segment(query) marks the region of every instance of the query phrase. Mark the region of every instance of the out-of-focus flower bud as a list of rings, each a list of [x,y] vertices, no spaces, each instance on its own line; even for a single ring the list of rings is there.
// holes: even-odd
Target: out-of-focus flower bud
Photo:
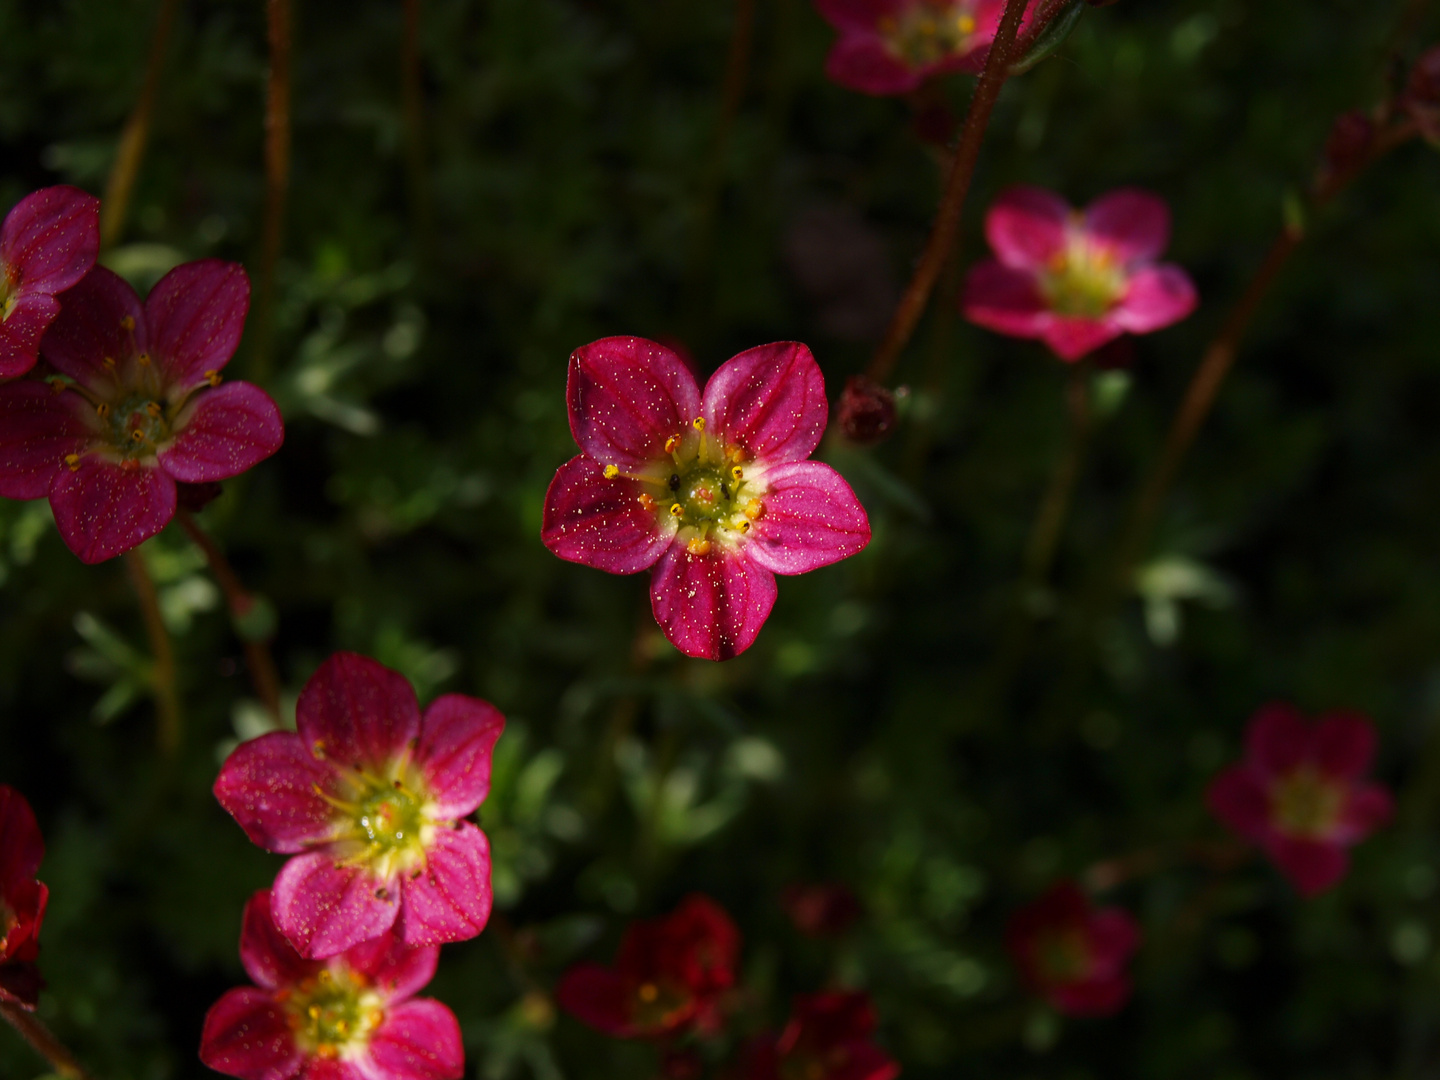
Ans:
[[[1364,165],[1373,148],[1376,136],[1376,126],[1370,116],[1362,110],[1352,110],[1339,115],[1333,123],[1322,153],[1316,187],[1325,188],[1348,179]]]
[[[888,437],[895,425],[896,411],[894,393],[864,375],[855,375],[848,379],[839,401],[839,420],[841,431],[849,441],[862,445],[874,445]]]
[[[1440,142],[1440,45],[1421,54],[1409,74],[1399,105],[1417,125],[1424,137],[1433,142]]]
[[[816,938],[839,937],[848,931],[863,913],[861,903],[852,891],[843,884],[831,883],[797,884],[786,887],[782,895],[781,902],[792,922],[801,933]]]

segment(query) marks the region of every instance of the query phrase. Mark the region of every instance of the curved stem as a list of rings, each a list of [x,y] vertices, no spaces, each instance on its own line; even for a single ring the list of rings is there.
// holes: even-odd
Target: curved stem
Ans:
[[[271,367],[276,297],[275,274],[283,242],[285,214],[289,183],[291,158],[292,0],[267,0],[267,34],[270,59],[265,114],[265,160],[266,188],[257,291],[253,377],[258,382],[264,381]]]
[[[179,749],[183,727],[182,710],[177,685],[177,671],[172,642],[162,617],[155,585],[139,549],[132,549],[124,554],[125,567],[137,597],[152,654],[151,682],[157,710],[157,741],[165,757],[172,757]]]
[[[50,1065],[56,1074],[69,1080],[92,1080],[91,1076],[79,1063],[73,1054],[32,1014],[9,1002],[0,1001],[0,1014]]]
[[[252,685],[262,705],[274,720],[280,720],[279,680],[268,640],[254,640],[238,628],[241,621],[253,611],[256,600],[245,588],[221,549],[188,512],[181,509],[176,516],[189,537],[205,555],[212,573],[221,589],[242,641]]]

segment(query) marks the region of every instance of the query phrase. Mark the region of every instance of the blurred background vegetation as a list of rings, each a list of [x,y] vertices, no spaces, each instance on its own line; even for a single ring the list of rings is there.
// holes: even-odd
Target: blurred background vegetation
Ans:
[[[1051,584],[1019,599],[1033,632],[1008,691],[993,693],[997,643],[1013,614],[1025,537],[1066,436],[1065,368],[1041,349],[964,326],[942,295],[899,367],[902,421],[896,437],[873,451],[826,444],[872,514],[876,539],[860,557],[783,584],[758,645],[724,666],[680,658],[652,625],[643,577],[617,578],[555,560],[537,538],[546,483],[572,451],[562,395],[569,351],[619,332],[683,343],[705,372],[744,347],[785,338],[812,345],[833,395],[866,361],[925,235],[938,193],[942,152],[921,133],[966,102],[967,79],[944,82],[916,125],[911,105],[840,90],[821,74],[831,33],[806,0],[760,0],[739,110],[722,137],[721,90],[736,10],[730,0],[422,0],[417,48],[422,125],[403,106],[403,0],[296,0],[291,188],[268,361],[253,328],[230,372],[264,381],[284,407],[287,445],[204,511],[247,583],[275,605],[276,655],[290,696],[333,649],[357,649],[405,672],[425,699],[451,689],[492,699],[510,718],[482,822],[495,847],[496,920],[479,940],[447,949],[433,991],[461,1017],[473,1077],[592,1080],[653,1075],[653,1051],[607,1040],[554,1011],[545,995],[567,963],[609,956],[624,924],[701,889],[728,907],[745,932],[745,990],[735,1038],[783,1021],[790,996],[838,979],[874,993],[886,1044],[913,1078],[1425,1077],[1440,1069],[1440,836],[1440,498],[1437,160],[1419,143],[1383,159],[1321,217],[1265,307],[1145,554],[1138,592],[1091,633],[1078,612],[1202,350],[1280,227],[1287,195],[1307,185],[1334,114],[1375,104],[1440,26],[1422,0],[1127,0],[1089,13],[1059,54],[1004,90],[959,241],[962,267],[983,254],[982,207],[1012,182],[1048,185],[1078,204],[1123,183],[1157,191],[1175,210],[1174,258],[1194,274],[1204,302],[1185,324],[1135,342],[1128,367],[1091,375],[1096,427]],[[145,635],[120,564],[83,568],[57,539],[44,504],[0,503],[0,775],[35,804],[48,840],[43,1017],[106,1079],[195,1076],[202,1013],[236,981],[240,909],[280,862],[250,846],[208,793],[221,755],[269,724],[247,685],[240,645],[199,555],[176,528],[144,547],[180,657],[186,744],[173,763],[156,754]],[[143,289],[177,261],[212,255],[258,264],[264,187],[265,7],[257,0],[181,0],[126,229],[104,259]],[[1183,859],[1187,843],[1222,837],[1199,798],[1259,704],[1366,710],[1381,729],[1380,777],[1400,791],[1399,820],[1361,848],[1342,887],[1306,904],[1261,860],[1218,870]],[[160,0],[0,0],[0,205],[56,181],[103,191],[121,128],[141,92]],[[1113,1021],[1064,1021],[1024,996],[999,944],[1006,915],[1060,876],[1140,851],[1157,864],[1105,893],[1144,923],[1135,1000]],[[848,882],[866,909],[851,935],[827,944],[798,937],[778,902],[787,884]],[[10,1031],[0,1031],[0,1073],[25,1078],[44,1071]],[[1079,651],[1095,673],[1057,701],[1059,674]]]

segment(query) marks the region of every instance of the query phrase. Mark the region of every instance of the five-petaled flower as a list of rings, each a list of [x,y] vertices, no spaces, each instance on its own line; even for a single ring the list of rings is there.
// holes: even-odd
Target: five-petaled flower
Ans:
[[[16,378],[35,366],[43,335],[62,308],[55,296],[74,286],[93,268],[99,247],[99,199],[71,186],[55,186],[36,191],[13,206],[0,227],[0,379]]]
[[[22,795],[7,785],[0,784],[0,1000],[33,1010],[43,985],[35,962],[38,952],[38,938],[48,897],[48,889],[35,877],[44,854],[43,840],[32,810]]]
[[[1312,896],[1338,883],[1348,867],[1348,849],[1386,822],[1393,812],[1393,801],[1386,789],[1362,779],[1375,757],[1376,736],[1372,723],[1357,714],[1338,712],[1325,715],[1312,727],[1293,706],[1275,703],[1258,710],[1247,728],[1245,760],[1219,773],[1205,794],[1208,807],[1221,821],[1262,848],[1303,896]]]
[[[790,1020],[778,1038],[763,1038],[751,1048],[744,1080],[895,1080],[901,1069],[871,1038],[877,1023],[874,1007],[866,993],[842,991],[796,996]]]
[[[400,940],[413,947],[470,939],[482,931],[491,910],[490,854],[486,836],[467,819],[488,795],[493,747],[503,728],[503,716],[487,702],[454,693],[440,697],[421,714],[413,688],[404,677],[363,656],[340,652],[324,662],[302,691],[297,706],[297,733],[274,732],[239,745],[224,764],[214,786],[215,796],[258,846],[294,856],[277,875],[273,890],[274,921],[302,956],[328,957],[394,928]]]
[[[1076,1016],[1104,1016],[1118,1011],[1130,997],[1131,983],[1125,966],[1140,943],[1139,927],[1129,914],[1120,908],[1096,909],[1073,881],[1060,881],[1037,901],[1013,914],[1006,932],[1006,944],[1027,986],[1061,1012]]]
[[[1005,0],[816,0],[820,14],[840,33],[826,61],[826,74],[842,86],[872,95],[896,95],[914,90],[930,77],[950,72],[978,73],[984,66],[1005,6]]]
[[[654,615],[670,641],[684,654],[722,661],[750,646],[774,605],[777,574],[799,574],[859,552],[871,538],[867,515],[847,483],[829,466],[808,460],[825,430],[828,412],[822,375],[808,347],[794,342],[752,348],[727,361],[708,381],[702,395],[691,372],[674,352],[652,341],[615,336],[581,348],[571,358],[567,387],[570,426],[581,453],[559,469],[546,495],[542,539],[559,557],[614,573],[633,573],[653,567],[650,592]]]
[[[720,1028],[720,997],[734,985],[740,942],[739,932],[722,908],[698,893],[685,899],[673,913],[660,919],[632,922],[624,935],[613,968],[580,963],[565,973],[555,992],[559,1004],[588,1026],[618,1038],[663,1038],[693,1027],[706,1032]]]
[[[1176,265],[1155,262],[1169,241],[1170,217],[1166,204],[1155,196],[1137,189],[1117,189],[1077,212],[1052,192],[1022,185],[1005,191],[988,211],[984,229],[995,258],[974,265],[967,276],[961,304],[965,316],[974,323],[1009,336],[1040,339],[1064,361],[1074,361],[1125,333],[1146,334],[1173,324],[1190,314],[1197,304],[1197,294],[1187,273]]]
[[[199,1057],[211,1069],[245,1080],[459,1080],[465,1070],[459,1023],[447,1007],[433,1000],[412,998],[432,978],[438,961],[439,947],[409,947],[390,931],[324,961],[303,959],[280,933],[272,918],[270,894],[263,890],[253,895],[245,910],[240,946],[241,961],[255,986],[231,989],[209,1009],[203,1028]]]
[[[127,551],[160,531],[176,513],[178,482],[202,484],[234,477],[274,453],[284,440],[280,414],[270,396],[244,381],[221,384],[220,372],[238,345],[249,302],[249,282],[239,264],[203,260],[178,266],[158,282],[143,305],[132,288],[108,269],[97,267],[60,297],[61,313],[42,341],[42,354],[55,373],[43,380],[29,379],[0,386],[0,496],[19,499],[48,498],[63,540],[82,561],[93,564]]]

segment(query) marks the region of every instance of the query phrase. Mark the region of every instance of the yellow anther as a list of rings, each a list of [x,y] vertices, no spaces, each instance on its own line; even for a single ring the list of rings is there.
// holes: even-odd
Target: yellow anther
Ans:
[[[655,984],[647,982],[642,985],[638,991],[638,995],[644,1003],[652,1003],[658,999],[659,993],[658,988]]]
[[[145,438],[144,432],[139,428],[132,430],[131,435],[132,440],[137,444],[143,442]]]
[[[666,453],[673,454],[678,450],[681,440],[679,435],[672,435],[666,441],[664,448]]]
[[[706,426],[705,418],[701,417],[697,417],[692,422],[693,428],[698,432],[704,431]]]
[[[129,315],[122,317],[120,324],[122,329],[128,332],[134,330],[135,326],[135,321],[133,317]]]
[[[162,409],[159,403],[152,401],[146,405],[146,412],[150,417],[158,419],[162,413]]]
[[[115,360],[111,357],[102,357],[102,365],[109,370],[114,370],[116,366]]]
[[[747,455],[744,449],[738,446],[731,446],[726,449],[725,458],[733,464],[739,464],[743,462],[747,459]]]
[[[150,354],[141,352],[137,358],[137,362],[141,367],[148,366],[151,362]]]
[[[706,556],[710,551],[712,546],[710,541],[707,539],[695,537],[688,542],[687,549],[690,554],[696,556]]]
[[[637,500],[644,509],[648,512],[654,512],[657,504],[654,498],[648,493],[641,493]]]
[[[744,474],[743,470],[738,464],[731,469],[731,476],[736,481],[742,481]]]
[[[739,530],[744,534],[748,534],[752,527],[752,522],[748,519],[742,519],[739,523]]]
[[[313,1019],[318,1019],[321,1015],[322,1010],[318,1004],[311,1004],[307,1010],[308,1015]]]
[[[332,977],[331,973],[329,969],[322,969],[318,975],[318,980],[322,983],[328,983],[331,981]]]
[[[757,519],[762,515],[764,508],[763,503],[757,499],[750,499],[746,504],[744,511],[745,516],[750,519]]]
[[[685,513],[684,508],[679,502],[672,504],[669,509],[670,514],[677,519],[683,517]]]
[[[615,479],[619,474],[619,470],[617,466],[612,464],[604,466],[603,473],[606,479]]]
[[[957,24],[961,33],[967,35],[974,33],[976,26],[976,20],[971,16],[967,14],[959,17]]]
[[[79,454],[71,453],[64,456],[64,462],[72,472],[78,471],[80,460]]]
[[[211,369],[205,372],[205,380],[213,387],[220,385],[222,378],[218,370]]]
[[[111,412],[111,408],[109,404],[101,403],[96,406],[96,411],[98,416],[103,419],[108,417]]]
[[[64,392],[66,388],[66,384],[64,380],[58,377],[53,377],[47,380],[47,381],[57,395]]]

